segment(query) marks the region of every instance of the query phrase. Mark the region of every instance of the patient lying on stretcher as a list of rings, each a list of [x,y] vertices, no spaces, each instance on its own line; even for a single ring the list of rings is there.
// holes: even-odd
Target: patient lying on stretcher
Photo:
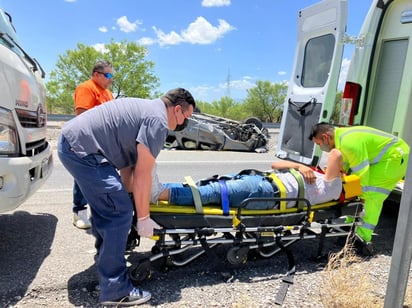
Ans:
[[[196,186],[199,193],[202,204],[222,204],[222,195],[221,191],[224,190],[230,207],[238,207],[242,201],[248,198],[275,197],[280,197],[279,180],[286,191],[286,198],[297,198],[299,186],[296,175],[289,171],[283,173],[281,170],[293,168],[299,172],[303,178],[304,196],[311,204],[318,204],[338,199],[342,191],[341,168],[342,161],[341,153],[335,149],[330,152],[327,167],[324,174],[316,171],[309,167],[299,163],[288,161],[277,161],[272,164],[272,171],[268,173],[253,172],[244,172],[231,176],[226,176],[219,178],[224,180],[224,183],[220,182],[218,178],[212,178]],[[154,175],[152,189],[152,203],[156,203],[156,201],[167,201],[171,204],[178,205],[194,205],[194,200],[191,188],[188,185],[180,183],[167,183],[163,184],[159,183],[157,176]],[[261,202],[250,202],[246,208],[253,209],[268,209],[273,208],[274,202]],[[294,206],[297,202],[288,202],[288,207]],[[271,173],[275,173],[277,180],[275,181]]]

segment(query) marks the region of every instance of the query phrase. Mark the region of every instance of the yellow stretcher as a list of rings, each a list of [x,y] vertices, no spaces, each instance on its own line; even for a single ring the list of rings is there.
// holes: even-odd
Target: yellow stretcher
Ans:
[[[305,198],[286,198],[286,191],[282,183],[273,178],[280,190],[280,198],[252,198],[244,200],[239,207],[231,208],[225,214],[221,205],[206,205],[182,206],[161,202],[151,205],[150,210],[151,218],[164,228],[160,230],[155,230],[155,243],[152,249],[152,256],[131,269],[130,276],[135,282],[139,282],[150,276],[150,263],[156,260],[163,259],[168,266],[183,266],[205,253],[212,254],[215,246],[223,244],[230,247],[227,251],[226,259],[230,264],[235,265],[245,263],[250,251],[255,251],[261,256],[266,258],[274,255],[280,251],[287,253],[289,262],[289,271],[294,270],[294,260],[286,248],[301,239],[319,239],[318,255],[321,255],[324,239],[328,237],[346,237],[353,229],[353,225],[357,223],[357,218],[351,223],[345,223],[340,217],[347,215],[357,217],[362,208],[359,198],[361,191],[360,180],[357,175],[343,176],[343,191],[340,199],[322,204],[311,204]],[[244,209],[249,202],[255,202],[260,200],[266,202],[272,200],[279,205],[269,210],[256,210]],[[285,203],[296,200],[297,206],[292,208],[287,208]],[[201,249],[192,249],[194,246]]]

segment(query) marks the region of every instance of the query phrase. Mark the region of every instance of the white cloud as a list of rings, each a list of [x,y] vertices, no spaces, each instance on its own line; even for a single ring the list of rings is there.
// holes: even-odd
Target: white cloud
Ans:
[[[140,26],[141,22],[137,21],[133,22],[130,22],[126,16],[121,16],[123,17],[118,18],[116,22],[120,29],[120,31],[128,33],[131,32],[135,32],[139,24]]]
[[[103,26],[102,26],[98,28],[99,31],[105,33],[108,31],[107,27]]]
[[[206,101],[210,103],[211,102],[216,98],[214,97],[219,97],[223,96],[223,94],[222,89],[213,86],[207,85],[199,85],[201,86],[192,87],[191,86],[189,90],[195,98],[197,100]]]
[[[72,3],[78,1],[76,0],[63,0],[66,2]]]
[[[108,51],[105,47],[105,44],[101,43],[96,43],[98,44],[93,45],[93,48],[98,51],[104,53],[106,53]]]
[[[287,74],[287,72],[285,71],[280,71],[279,70],[278,75],[283,76]]]
[[[173,31],[168,34],[165,33],[161,30],[156,28],[156,27],[152,27],[155,32],[157,36],[157,40],[160,46],[169,45],[176,45],[182,42],[183,42],[183,38],[177,33],[174,31]]]
[[[169,45],[175,45],[184,42],[194,44],[209,44],[214,42],[220,38],[225,34],[235,29],[234,27],[224,20],[219,20],[219,26],[214,26],[210,23],[203,17],[198,17],[194,22],[190,23],[188,27],[179,34],[178,32],[172,31],[170,33],[166,33],[163,31],[154,27],[153,28],[157,36],[158,42],[160,46]]]
[[[194,44],[208,44],[212,43],[223,36],[225,33],[229,32],[234,29],[229,23],[224,20],[220,19],[218,27],[215,27],[211,24],[203,17],[198,17],[195,22],[193,22],[189,25],[187,29],[182,32],[182,35],[185,41]]]
[[[156,41],[153,39],[149,37],[144,37],[140,39],[136,42],[140,45],[147,45],[145,46],[153,45]]]
[[[232,3],[231,2],[230,0],[203,0],[201,5],[204,7],[215,7],[228,6]]]
[[[256,85],[255,83],[251,82],[251,78],[247,76],[241,79],[237,80],[230,81],[230,88],[233,89],[242,90],[246,90],[255,87]],[[227,89],[227,83],[226,83],[224,85]]]

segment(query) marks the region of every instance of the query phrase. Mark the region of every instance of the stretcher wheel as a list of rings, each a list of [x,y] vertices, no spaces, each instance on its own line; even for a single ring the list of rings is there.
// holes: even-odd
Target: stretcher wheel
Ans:
[[[233,247],[228,250],[227,255],[226,257],[229,263],[233,265],[245,264],[247,262],[247,258],[249,249],[249,247],[245,246],[241,247]]]
[[[129,272],[130,280],[131,278],[132,282],[139,283],[146,279],[146,278],[150,278],[151,274],[150,267],[150,260],[146,260],[148,261],[144,261],[138,265]]]

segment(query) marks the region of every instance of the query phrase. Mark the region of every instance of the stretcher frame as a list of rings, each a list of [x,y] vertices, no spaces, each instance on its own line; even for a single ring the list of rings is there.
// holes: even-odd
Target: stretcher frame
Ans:
[[[184,266],[206,253],[209,257],[216,258],[213,248],[219,245],[233,245],[227,250],[226,260],[233,265],[240,265],[246,263],[250,251],[256,251],[262,258],[269,258],[282,251],[288,256],[288,275],[294,272],[295,264],[293,256],[287,247],[299,241],[306,239],[318,239],[317,256],[321,256],[325,238],[347,237],[358,223],[358,215],[362,209],[362,204],[358,196],[361,194],[359,177],[349,176],[343,178],[344,193],[339,200],[313,205],[305,198],[287,198],[283,196],[279,198],[250,198],[242,201],[238,208],[230,208],[229,212],[225,212],[220,205],[204,206],[201,211],[196,207],[172,205],[167,202],[159,202],[150,206],[151,218],[164,228],[160,230],[155,230],[154,239],[155,243],[151,250],[152,255],[130,269],[130,276],[133,281],[138,283],[151,276],[151,265],[154,261],[162,260],[167,267],[174,266]],[[252,202],[267,202],[272,201],[278,203],[279,207],[268,210],[254,210],[246,209],[248,204]],[[356,218],[350,223],[345,223],[341,217],[350,215]],[[286,202],[295,201],[299,206],[291,208],[286,208]]]

